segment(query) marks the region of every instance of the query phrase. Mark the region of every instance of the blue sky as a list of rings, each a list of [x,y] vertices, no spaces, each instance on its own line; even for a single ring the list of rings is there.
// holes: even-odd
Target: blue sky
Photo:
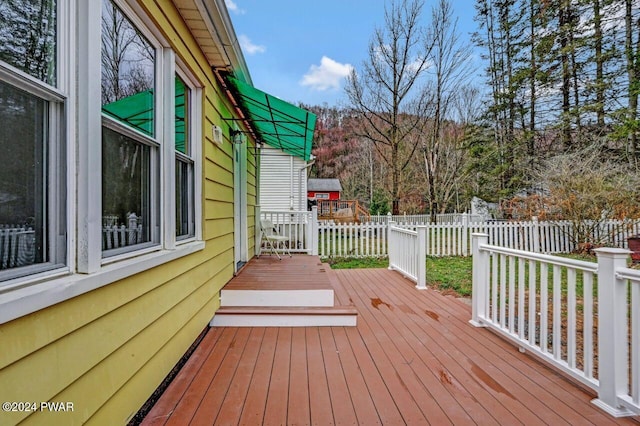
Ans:
[[[239,41],[241,45],[255,87],[291,103],[302,102],[309,105],[347,105],[347,100],[344,91],[344,77],[348,74],[350,67],[360,68],[367,55],[368,44],[375,28],[384,26],[384,0],[325,0],[321,1],[289,0],[225,0]],[[473,18],[475,0],[451,0],[462,36],[467,38],[477,28]],[[431,7],[436,4],[436,0],[426,0],[422,19],[426,23],[431,13]],[[481,72],[480,64],[477,72]]]

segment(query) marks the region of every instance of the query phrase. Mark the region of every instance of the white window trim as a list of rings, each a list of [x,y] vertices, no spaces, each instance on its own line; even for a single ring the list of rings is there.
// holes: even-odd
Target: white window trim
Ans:
[[[80,2],[60,0],[62,4],[59,25],[61,59],[58,74],[58,89],[37,85],[38,94],[50,96],[53,101],[64,102],[66,117],[65,126],[67,173],[67,265],[62,268],[3,282],[0,286],[0,324],[7,322],[185,256],[204,250],[202,218],[202,115],[203,89],[198,81],[171,51],[159,41],[159,30],[153,27],[149,18],[143,15],[140,6],[119,0],[114,0],[136,27],[162,54],[162,64],[156,67],[156,81],[172,81],[168,87],[173,87],[174,72],[167,72],[167,67],[176,69],[192,91],[191,146],[193,150],[194,174],[195,237],[175,242],[175,230],[160,229],[160,245],[107,258],[102,258],[102,173],[101,168],[103,116],[101,110],[101,0],[84,0]],[[161,199],[159,203],[161,224],[172,216],[175,223],[175,156],[173,144],[163,143],[159,149],[171,148],[171,155],[160,154]],[[158,141],[166,121],[174,125],[173,120],[163,120],[160,111],[156,120],[156,133],[153,139]],[[166,96],[159,95],[156,102],[163,98],[165,105],[156,105],[159,110],[167,107]],[[83,34],[76,41],[75,34]],[[9,68],[9,73],[19,70]]]
[[[134,26],[152,45],[156,50],[156,89],[155,104],[156,111],[154,136],[141,135],[149,141],[155,141],[160,154],[158,171],[159,191],[151,193],[159,199],[152,199],[151,204],[159,207],[159,242],[153,245],[117,255],[102,258],[101,237],[98,246],[101,267],[125,261],[129,262],[154,251],[176,250],[180,248],[187,249],[194,244],[200,246],[202,239],[202,166],[201,161],[202,149],[201,138],[202,96],[203,92],[201,85],[185,64],[178,58],[153,23],[136,2],[125,0],[112,0],[121,10]],[[191,157],[194,161],[194,190],[195,236],[177,241],[175,234],[175,153],[173,140],[175,121],[165,118],[173,113],[175,106],[175,96],[169,96],[173,91],[175,74],[179,74],[191,91],[190,103],[192,119],[190,123],[190,142],[193,152]],[[101,51],[101,32],[97,31],[97,44],[93,49]],[[96,3],[94,7],[101,11],[102,0],[89,0]],[[99,63],[94,75],[101,75]],[[97,108],[101,110],[101,103],[99,99]],[[101,197],[101,190],[95,192]],[[102,211],[99,220],[101,224]]]
[[[202,239],[202,146],[202,127],[200,119],[197,117],[202,117],[202,103],[203,89],[196,78],[179,58],[175,58],[174,76],[177,74],[182,80],[189,91],[191,96],[188,99],[189,104],[188,139],[185,143],[189,143],[190,153],[188,156],[193,162],[193,203],[195,228],[193,236],[177,239],[175,235],[175,203],[171,208],[173,213],[174,226],[171,231],[174,246]],[[175,198],[175,159],[172,163],[174,168],[173,174],[169,177],[173,182],[173,193]],[[174,159],[176,155],[174,147],[172,147],[173,155]],[[173,100],[175,103],[175,96]]]
[[[145,144],[151,146],[150,171],[149,203],[151,208],[149,230],[152,239],[147,243],[127,247],[120,250],[109,250],[107,254],[100,244],[100,265],[105,265],[166,247],[172,248],[171,244],[167,244],[166,237],[166,223],[171,221],[166,215],[165,206],[167,201],[164,175],[173,166],[166,162],[166,146],[168,142],[166,131],[167,125],[165,118],[170,109],[166,109],[168,102],[167,89],[173,86],[168,86],[168,73],[173,62],[173,53],[159,37],[156,32],[149,29],[148,20],[139,18],[140,10],[132,8],[129,3],[119,0],[111,0],[134,27],[149,43],[155,52],[154,63],[154,134],[149,136],[102,114],[103,123],[108,123],[108,127],[130,138],[137,143]],[[100,45],[95,47],[101,51],[101,36]],[[100,212],[100,224],[102,220],[102,211]],[[102,145],[102,137],[97,141]],[[102,1],[100,1],[100,10],[102,10]],[[99,193],[102,198],[102,188]],[[100,243],[103,235],[100,234]],[[101,75],[101,71],[97,75]]]
[[[101,76],[101,0],[87,0],[78,2],[77,33],[84,35],[78,39],[77,69],[78,81],[78,93],[84,94],[77,97],[78,107],[77,113],[78,125],[76,145],[78,154],[77,161],[77,240],[76,251],[78,272],[87,274],[99,272],[101,265],[102,236],[100,230],[102,211],[101,135],[102,131],[101,98],[101,80],[95,76]]]
[[[174,140],[175,130],[175,119],[162,119],[164,127],[165,142],[162,147],[162,155],[161,182],[163,190],[161,190],[162,206],[162,213],[164,213],[164,218],[161,222],[163,225],[161,231],[163,235],[163,243],[166,248],[170,249],[174,249],[176,245],[175,231],[176,221],[174,196],[175,198],[175,144]],[[162,82],[163,88],[173,88],[175,85],[175,55],[171,49],[163,49],[161,57],[163,70],[162,80],[157,80]],[[161,117],[165,118],[169,114],[174,115],[175,107],[175,96],[167,96],[163,98],[163,107],[166,113]]]

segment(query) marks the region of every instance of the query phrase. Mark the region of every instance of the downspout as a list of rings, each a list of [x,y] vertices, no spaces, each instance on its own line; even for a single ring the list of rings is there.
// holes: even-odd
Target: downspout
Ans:
[[[306,207],[304,205],[303,201],[306,197],[304,195],[302,188],[302,172],[306,169],[308,169],[315,164],[315,159],[312,159],[310,163],[309,163],[305,166],[298,169],[298,181],[300,197],[299,200],[299,210],[302,211],[306,211]]]
[[[290,163],[290,210],[293,211],[294,209],[294,183],[293,178],[294,180],[293,173],[294,169],[293,162],[293,156],[289,155]]]

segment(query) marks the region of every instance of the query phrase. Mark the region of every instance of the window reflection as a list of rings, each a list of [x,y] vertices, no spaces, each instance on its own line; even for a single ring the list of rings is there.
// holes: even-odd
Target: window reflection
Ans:
[[[117,133],[109,128],[103,127],[102,138],[102,189],[103,231],[102,240],[103,250],[108,250],[136,245],[151,241],[151,148],[128,137]]]
[[[31,0],[29,1],[0,1],[0,60],[5,62],[44,82],[53,86],[56,85],[56,18],[57,0]]]
[[[176,236],[180,239],[195,235],[194,213],[194,192],[193,161],[190,157],[191,151],[189,130],[190,124],[190,112],[189,108],[191,92],[182,79],[176,75],[175,80],[175,109],[174,113],[175,121],[175,145],[176,157],[175,166]]]
[[[102,109],[104,113],[122,123],[140,131],[150,136],[154,136],[154,75],[155,53],[154,48],[111,1],[104,0],[102,10]]]
[[[189,125],[188,120],[189,91],[186,88],[185,84],[180,77],[176,76],[175,81],[175,150],[186,155],[190,155],[189,149],[189,145],[187,142],[189,137],[188,132]]]

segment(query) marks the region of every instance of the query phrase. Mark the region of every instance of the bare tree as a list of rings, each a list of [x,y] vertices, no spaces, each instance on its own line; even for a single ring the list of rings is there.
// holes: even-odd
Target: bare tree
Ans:
[[[437,6],[432,9],[432,20],[429,33],[430,42],[433,47],[431,51],[429,73],[434,76],[429,88],[432,93],[432,109],[429,116],[422,117],[430,124],[430,131],[421,137],[422,153],[426,177],[426,193],[430,212],[434,221],[437,213],[444,212],[460,177],[464,162],[464,155],[461,145],[463,132],[452,122],[454,118],[450,113],[455,110],[456,98],[461,95],[462,89],[470,74],[469,60],[471,56],[471,46],[462,43],[457,28],[457,20],[453,18],[452,4],[447,0],[440,0]],[[447,121],[451,122],[448,126]]]
[[[102,22],[102,90],[103,104],[110,103],[143,91],[153,88],[153,73],[148,70],[153,68],[154,52],[150,45],[137,31],[129,21],[112,2],[106,2],[103,7]]]
[[[346,91],[354,110],[362,119],[364,126],[358,135],[374,144],[377,152],[388,166],[391,172],[391,196],[393,200],[393,214],[399,214],[399,197],[403,172],[410,163],[419,144],[418,139],[409,137],[423,125],[426,112],[430,105],[429,93],[420,89],[419,85],[427,69],[431,47],[425,29],[419,24],[424,1],[418,0],[401,0],[400,2],[392,1],[390,7],[385,9],[385,23],[383,28],[376,29],[369,45],[368,57],[359,71],[354,69],[347,81]]]
[[[536,176],[545,193],[541,199],[542,211],[534,213],[539,216],[544,216],[571,221],[573,226],[570,237],[579,249],[588,251],[591,247],[605,244],[612,236],[597,230],[605,229],[602,225],[605,220],[612,218],[622,220],[625,225],[631,225],[640,213],[640,174],[627,164],[603,158],[601,153],[593,146],[586,149],[553,157],[545,161],[537,171]]]

